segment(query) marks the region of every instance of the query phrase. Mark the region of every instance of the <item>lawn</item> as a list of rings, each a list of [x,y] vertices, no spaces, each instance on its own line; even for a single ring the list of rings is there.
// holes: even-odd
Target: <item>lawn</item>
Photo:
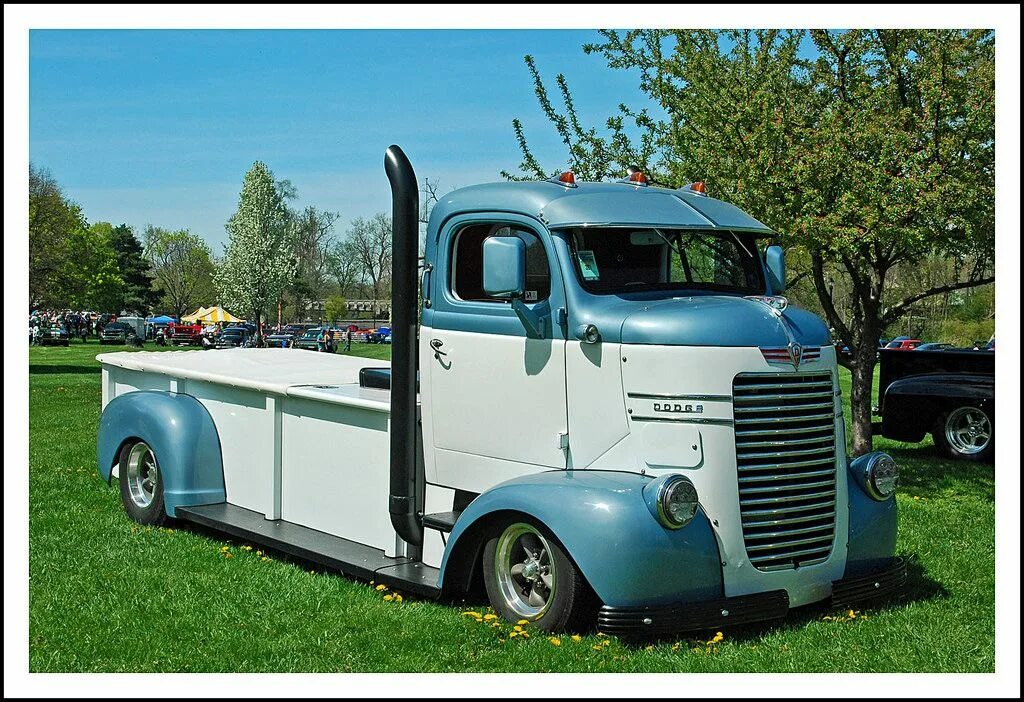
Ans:
[[[844,671],[992,671],[994,667],[994,467],[937,459],[930,446],[877,441],[902,464],[899,551],[912,556],[910,588],[903,599],[849,615],[819,607],[802,608],[780,624],[724,630],[718,642],[709,635],[637,646],[602,636],[559,637],[557,644],[539,632],[510,638],[508,626],[471,617],[466,611],[488,614],[483,602],[441,604],[404,597],[400,602],[368,584],[318,570],[190,526],[156,529],[137,526],[124,516],[116,487],[105,486],[95,474],[95,440],[101,400],[96,342],[64,348],[30,349],[30,524],[30,670],[35,671],[509,671],[735,672]],[[389,348],[356,344],[352,349],[361,355],[388,353]]]

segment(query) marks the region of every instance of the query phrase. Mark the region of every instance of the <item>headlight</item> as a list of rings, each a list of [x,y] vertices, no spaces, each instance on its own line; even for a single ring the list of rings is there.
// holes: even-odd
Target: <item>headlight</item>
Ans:
[[[657,496],[657,516],[662,525],[671,529],[678,529],[688,524],[695,516],[698,506],[698,495],[695,487],[689,479],[683,476],[677,476],[662,483]]]
[[[864,484],[870,496],[877,500],[884,500],[890,497],[895,491],[899,481],[899,470],[897,464],[888,454],[878,453],[868,462],[864,472]]]

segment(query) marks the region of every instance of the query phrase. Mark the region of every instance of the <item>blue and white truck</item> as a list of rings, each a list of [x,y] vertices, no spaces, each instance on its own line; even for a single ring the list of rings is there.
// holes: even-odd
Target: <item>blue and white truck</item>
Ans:
[[[784,257],[769,228],[734,206],[708,196],[701,182],[677,190],[654,186],[635,168],[621,183],[576,182],[571,171],[549,181],[492,183],[460,189],[444,196],[431,212],[422,263],[419,258],[417,180],[404,152],[392,145],[384,158],[393,196],[392,363],[277,349],[232,349],[214,355],[194,352],[118,353],[99,355],[103,370],[103,409],[98,438],[99,474],[118,481],[125,511],[138,522],[191,521],[346,573],[428,597],[452,597],[483,590],[496,611],[509,620],[526,619],[551,632],[596,626],[613,635],[662,635],[784,617],[792,607],[828,600],[838,605],[896,592],[906,583],[905,562],[895,554],[897,465],[882,452],[848,460],[834,346],[822,321],[784,299]]]

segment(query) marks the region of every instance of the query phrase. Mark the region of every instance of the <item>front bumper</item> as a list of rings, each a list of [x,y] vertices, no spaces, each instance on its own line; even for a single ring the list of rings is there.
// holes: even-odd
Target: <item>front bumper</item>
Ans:
[[[623,636],[657,636],[707,630],[784,618],[789,610],[789,597],[784,589],[766,592],[713,600],[652,607],[601,607],[598,616],[598,629],[605,634]],[[897,557],[887,566],[875,572],[834,582],[830,604],[834,607],[846,607],[855,602],[891,595],[903,588],[908,577],[905,559]]]

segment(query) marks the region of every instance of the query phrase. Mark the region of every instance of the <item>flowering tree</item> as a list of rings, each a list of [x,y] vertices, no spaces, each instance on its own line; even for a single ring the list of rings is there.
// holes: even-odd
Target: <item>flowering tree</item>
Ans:
[[[227,222],[226,227],[229,238],[221,264],[217,270],[216,283],[221,299],[225,304],[249,317],[256,323],[258,336],[262,336],[261,321],[266,310],[278,301],[284,289],[293,281],[296,267],[292,220],[282,193],[276,186],[272,172],[264,163],[256,161],[245,176],[237,210]]]

